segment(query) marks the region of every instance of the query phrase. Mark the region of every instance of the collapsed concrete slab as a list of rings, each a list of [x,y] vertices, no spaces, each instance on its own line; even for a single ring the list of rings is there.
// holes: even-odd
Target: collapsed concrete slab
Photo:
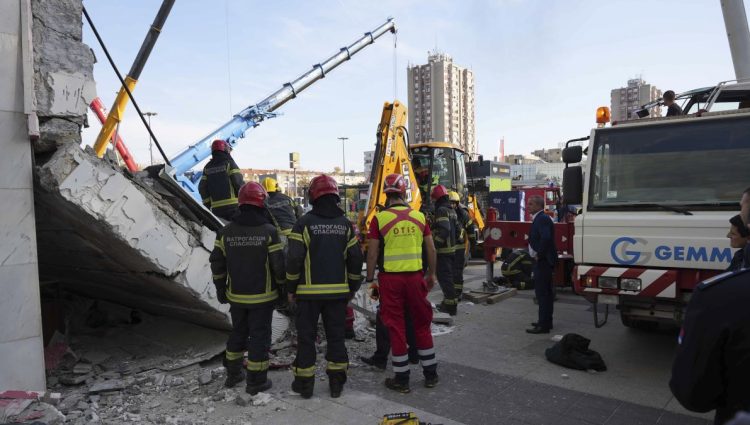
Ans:
[[[35,206],[37,213],[37,233],[41,282],[58,282],[65,289],[93,298],[100,298],[159,315],[166,315],[214,328],[228,328],[227,308],[217,301],[208,260],[215,236],[213,231],[185,218],[155,192],[139,180],[125,175],[120,170],[73,144],[66,144],[59,147],[44,164],[38,165],[35,170]]]

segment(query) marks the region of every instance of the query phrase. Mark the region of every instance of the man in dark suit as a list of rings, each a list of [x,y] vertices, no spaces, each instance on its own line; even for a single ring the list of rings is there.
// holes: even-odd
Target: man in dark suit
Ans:
[[[548,334],[553,326],[553,285],[552,280],[553,270],[557,260],[557,253],[554,236],[554,224],[551,218],[543,212],[544,208],[544,201],[541,196],[535,195],[529,198],[527,209],[532,216],[532,223],[529,235],[529,252],[536,260],[533,271],[535,294],[538,301],[539,316],[537,322],[532,323],[533,328],[525,330],[528,334]]]

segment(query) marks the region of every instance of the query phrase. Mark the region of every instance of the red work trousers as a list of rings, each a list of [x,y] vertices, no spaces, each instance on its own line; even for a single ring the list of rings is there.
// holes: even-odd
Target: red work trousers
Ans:
[[[415,333],[415,342],[417,350],[424,351],[434,348],[431,332],[431,323],[433,315],[431,305],[427,298],[428,290],[421,271],[416,272],[392,273],[382,272],[378,274],[380,301],[380,311],[381,319],[387,328],[390,336],[392,356],[395,358],[408,355],[408,351],[406,339],[406,328],[403,309],[407,308],[412,319]]]

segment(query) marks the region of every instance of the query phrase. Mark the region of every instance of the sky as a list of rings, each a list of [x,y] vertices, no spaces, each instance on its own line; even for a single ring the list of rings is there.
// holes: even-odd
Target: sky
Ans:
[[[363,152],[374,148],[376,128],[385,102],[406,101],[406,69],[409,64],[426,64],[428,51],[438,50],[453,57],[455,64],[472,69],[475,77],[476,129],[479,151],[488,159],[498,155],[500,138],[505,138],[505,154],[524,154],[540,148],[554,148],[566,140],[587,135],[595,124],[595,108],[610,105],[610,90],[627,85],[627,79],[641,77],[662,90],[682,91],[735,79],[719,0],[528,0],[446,1],[440,0],[318,1],[177,0],[133,92],[143,112],[156,112],[150,125],[170,159],[231,119],[233,114],[258,102],[393,16],[398,32],[396,37],[386,34],[279,109],[280,115],[248,131],[232,154],[241,168],[288,168],[288,152],[300,152],[301,168],[330,172],[343,162],[341,137],[349,137],[345,144],[346,170],[363,170]],[[120,71],[125,75],[132,63],[162,2],[156,0],[102,1],[84,0],[84,4]],[[84,40],[98,57],[94,72],[99,97],[109,109],[120,85],[87,23],[83,25]],[[130,103],[119,132],[138,163],[149,165],[149,135]],[[90,112],[89,127],[83,131],[83,143],[92,145],[101,127]],[[159,152],[153,148],[154,158],[160,162]]]

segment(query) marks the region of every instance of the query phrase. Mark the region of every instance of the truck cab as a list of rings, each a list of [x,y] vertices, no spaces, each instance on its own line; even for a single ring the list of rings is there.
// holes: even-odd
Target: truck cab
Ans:
[[[569,202],[582,204],[582,212],[575,220],[573,281],[576,292],[596,304],[611,304],[620,309],[623,324],[630,327],[647,328],[663,322],[680,324],[684,309],[697,283],[727,269],[733,254],[726,236],[730,218],[739,211],[739,197],[750,183],[750,109],[737,109],[750,97],[750,85],[722,85],[693,92],[684,97],[687,114],[680,117],[640,119],[594,129],[589,136],[588,157],[583,165],[572,165],[582,161],[581,146],[567,147],[562,155],[567,165],[563,182],[563,194]]]

